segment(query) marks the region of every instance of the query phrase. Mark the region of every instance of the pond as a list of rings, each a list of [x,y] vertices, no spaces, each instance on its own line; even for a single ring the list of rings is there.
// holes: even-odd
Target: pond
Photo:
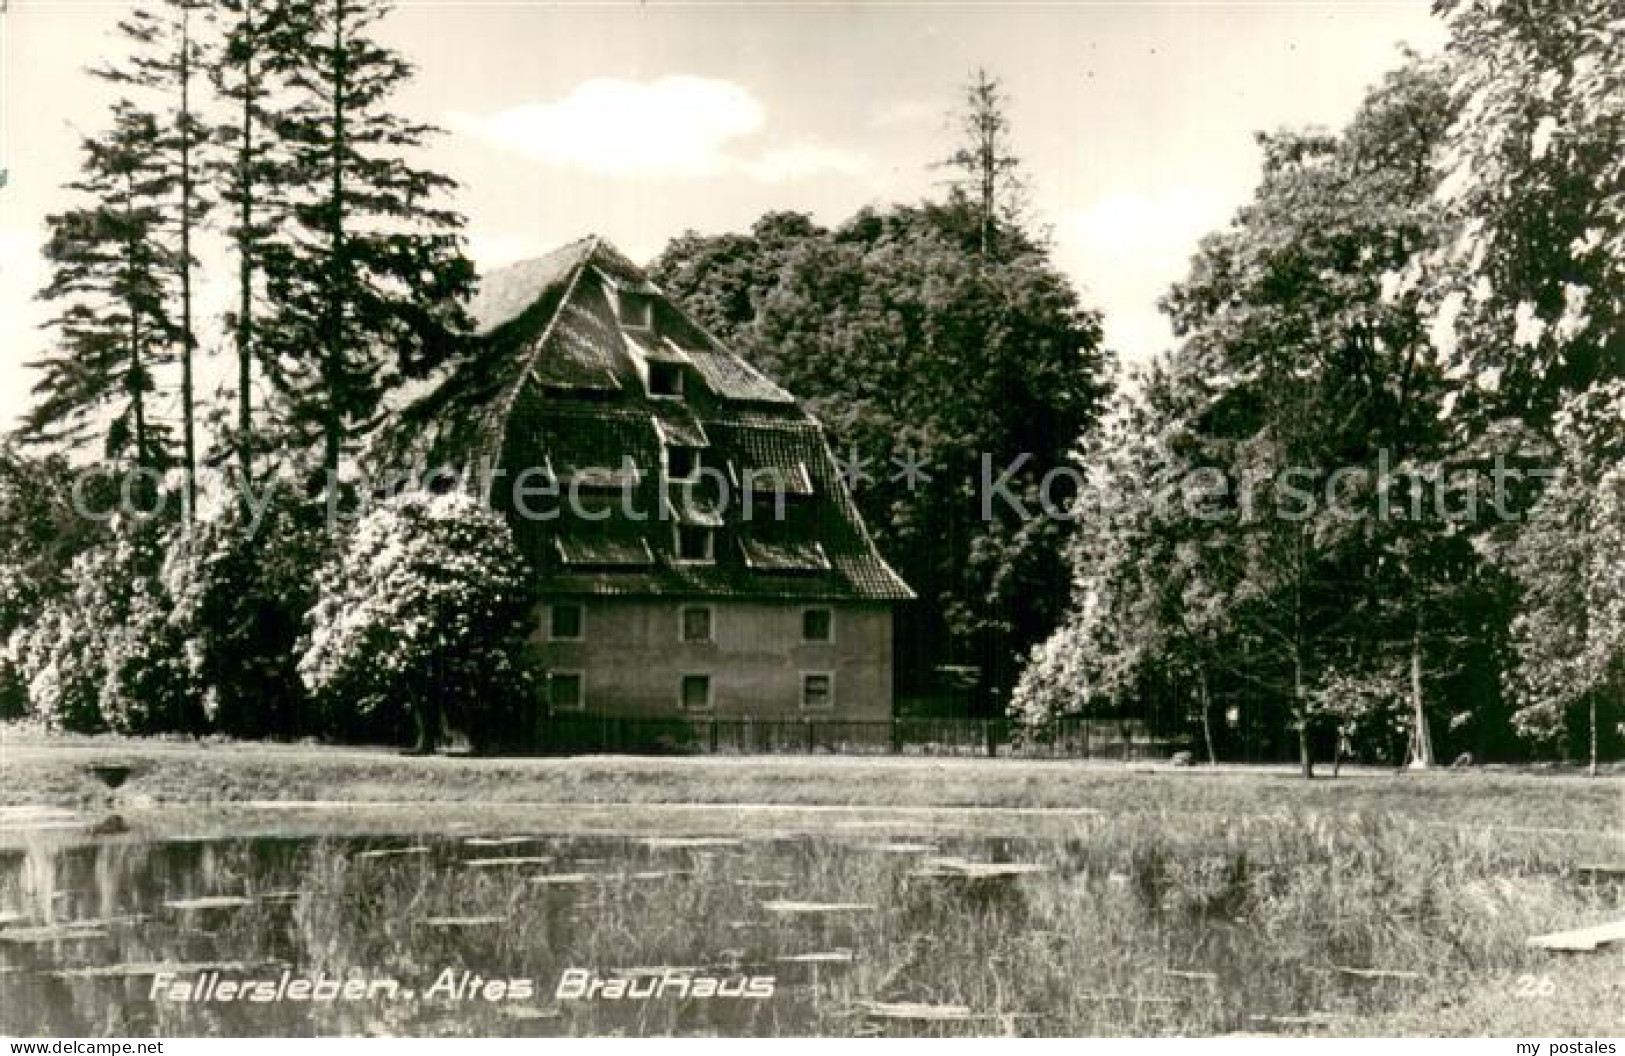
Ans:
[[[1211,836],[1179,844],[1053,836],[1026,838],[930,832],[913,840],[883,831],[629,833],[509,829],[421,834],[174,840],[34,836],[0,854],[0,1033],[29,1036],[398,1035],[1216,1034],[1236,1030],[1300,1033],[1334,1029],[1424,993],[1434,966],[1421,963],[1362,974],[1334,967],[1374,963],[1373,934],[1352,924],[1269,937],[1291,913],[1300,922],[1326,912],[1286,869]]]

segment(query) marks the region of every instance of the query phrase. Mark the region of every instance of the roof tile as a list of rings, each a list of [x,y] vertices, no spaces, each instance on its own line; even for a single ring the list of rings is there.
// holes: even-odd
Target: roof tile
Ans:
[[[542,591],[557,594],[740,596],[891,602],[914,596],[879,553],[838,473],[820,427],[785,391],[733,354],[717,347],[680,313],[671,317],[684,340],[671,348],[688,359],[695,374],[682,400],[650,398],[639,379],[639,358],[675,360],[662,340],[621,330],[599,272],[633,288],[648,280],[604,242],[591,238],[487,278],[477,314],[488,342],[435,391],[402,413],[402,428],[419,434],[406,447],[428,448],[446,463],[498,457],[510,483],[537,466],[555,484],[616,488],[619,498],[596,492],[593,511],[570,511],[568,495],[557,496],[552,518],[520,515],[518,502],[494,492],[492,501],[508,509],[518,542],[536,565]],[[703,497],[678,487],[663,504],[663,442],[706,448],[705,464],[734,469],[727,482],[708,481]],[[675,561],[673,521],[715,528],[719,536],[712,564]],[[746,478],[760,491],[765,482],[781,481],[787,502],[743,502],[738,490]],[[678,313],[667,301],[660,313]]]

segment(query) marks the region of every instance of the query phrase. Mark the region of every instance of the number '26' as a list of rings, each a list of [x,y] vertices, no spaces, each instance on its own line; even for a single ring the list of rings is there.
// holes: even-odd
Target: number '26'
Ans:
[[[1533,998],[1548,998],[1554,995],[1556,988],[1555,984],[1549,976],[1545,975],[1524,974],[1519,976],[1516,981],[1516,992],[1519,997],[1528,999]]]

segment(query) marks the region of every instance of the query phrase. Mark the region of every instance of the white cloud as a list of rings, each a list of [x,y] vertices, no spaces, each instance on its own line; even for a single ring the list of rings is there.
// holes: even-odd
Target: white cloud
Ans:
[[[1156,190],[1124,190],[1107,195],[1087,207],[1066,214],[1056,228],[1057,252],[1062,264],[1084,285],[1086,302],[1104,310],[1107,342],[1128,360],[1145,359],[1169,347],[1173,335],[1155,303],[1173,283],[1183,278],[1200,237],[1223,226],[1245,193],[1206,185],[1176,185]]]
[[[731,173],[773,184],[822,174],[853,175],[864,168],[864,160],[851,152],[808,141],[759,151],[752,157],[734,151],[740,142],[761,133],[766,124],[766,109],[746,88],[730,81],[692,76],[669,76],[646,82],[599,77],[583,82],[557,101],[527,104],[483,116],[454,110],[446,119],[452,129],[548,165],[574,168],[601,175],[655,179],[712,177]]]
[[[612,78],[589,79],[555,102],[529,104],[483,116],[454,111],[450,117],[451,127],[548,164],[571,166],[611,175],[649,174],[694,176],[711,174],[720,167],[722,149],[732,140],[759,131],[765,121],[765,109],[747,90],[731,82],[691,76],[671,76],[645,83]]]

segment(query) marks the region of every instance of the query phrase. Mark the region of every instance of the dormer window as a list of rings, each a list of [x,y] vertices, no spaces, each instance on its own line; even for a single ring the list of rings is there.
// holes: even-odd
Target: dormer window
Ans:
[[[649,391],[651,396],[666,398],[682,398],[684,390],[684,375],[681,365],[667,362],[650,362],[649,367]]]
[[[684,482],[697,480],[700,473],[700,452],[696,448],[678,445],[665,447],[666,469],[666,476],[669,481]]]
[[[630,329],[649,330],[653,329],[653,299],[649,294],[630,290],[622,289],[617,293],[617,307],[619,319],[622,326]]]

